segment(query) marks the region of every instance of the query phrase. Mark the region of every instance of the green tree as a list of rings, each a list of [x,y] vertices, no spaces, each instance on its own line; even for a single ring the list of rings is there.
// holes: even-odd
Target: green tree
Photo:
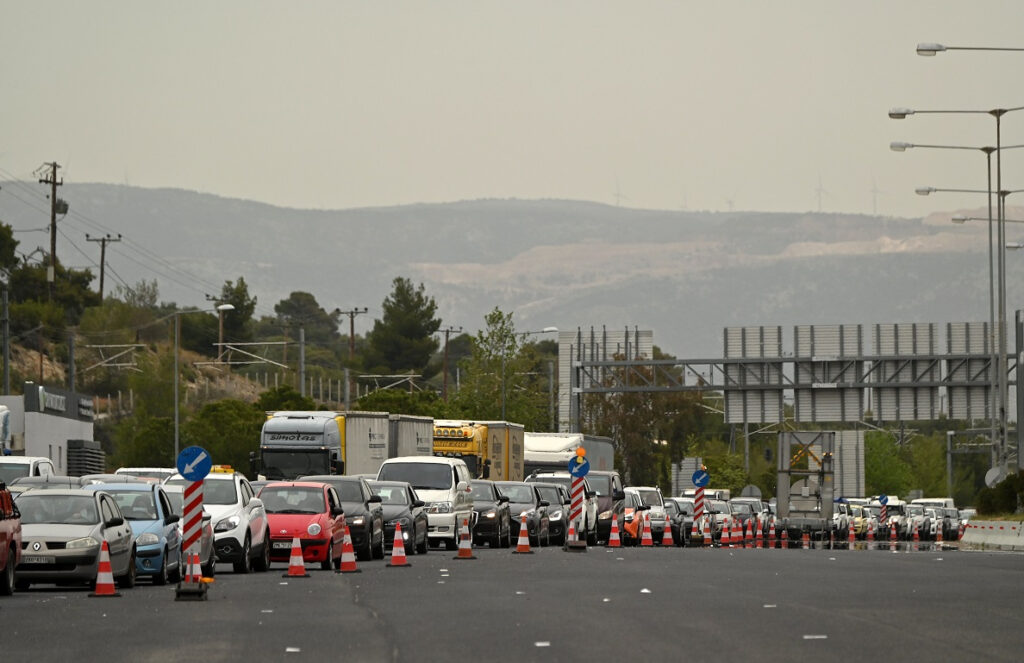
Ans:
[[[246,281],[240,276],[235,284],[227,280],[222,288],[218,303],[234,305],[234,309],[224,313],[224,333],[225,341],[242,342],[251,341],[253,337],[253,324],[252,319],[258,299],[250,295]]]
[[[12,227],[0,221],[0,270],[4,270],[9,272],[18,266],[18,261],[16,249],[19,243],[14,237]]]
[[[383,314],[381,319],[375,320],[373,328],[367,336],[367,351],[364,363],[369,370],[391,373],[413,371],[424,374],[431,357],[439,347],[439,341],[434,337],[441,325],[440,319],[435,317],[437,306],[433,298],[426,295],[424,284],[415,289],[409,279],[398,277],[393,282],[393,291],[383,302]]]
[[[232,399],[225,399],[206,404],[183,424],[182,429],[183,446],[195,445],[200,446],[208,451],[215,463],[230,465],[238,471],[247,472],[249,467],[249,453],[258,450],[260,433],[265,416],[250,404]]]
[[[277,411],[312,411],[317,409],[313,399],[301,395],[294,387],[283,385],[266,390],[260,394],[255,404],[256,411],[261,413]]]
[[[444,411],[444,404],[437,393],[433,391],[415,391],[411,393],[406,390],[396,389],[380,389],[364,396],[356,402],[355,409],[365,411],[378,411],[423,416],[430,416],[436,418],[446,418]]]
[[[914,481],[913,470],[889,434],[878,432],[865,432],[865,492],[870,495],[887,494],[904,495],[913,487]]]
[[[306,342],[328,347],[337,347],[340,337],[338,332],[339,312],[328,313],[320,306],[312,294],[300,291],[290,293],[288,298],[280,301],[274,308],[281,324],[289,330],[290,337],[294,340],[298,339],[299,327],[303,327]]]
[[[175,465],[173,419],[169,417],[154,417],[143,411],[136,411],[134,416],[123,419],[117,426],[113,435],[115,447],[112,464],[116,467],[120,466],[139,467],[169,467]]]

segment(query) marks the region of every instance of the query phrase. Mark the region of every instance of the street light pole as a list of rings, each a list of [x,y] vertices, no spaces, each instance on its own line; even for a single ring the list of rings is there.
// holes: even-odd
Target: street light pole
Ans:
[[[174,455],[171,461],[172,466],[176,463],[180,450],[180,408],[179,403],[180,377],[179,373],[180,335],[180,315],[194,313],[207,313],[216,310],[221,314],[225,311],[234,310],[234,306],[230,304],[222,304],[215,309],[176,311],[172,314],[174,319],[174,339],[173,368],[174,372],[173,381],[174,435]]]
[[[236,309],[232,304],[226,303],[217,306],[216,309],[218,311],[219,323],[218,348],[218,361],[220,361],[223,354],[224,330],[224,312]]]

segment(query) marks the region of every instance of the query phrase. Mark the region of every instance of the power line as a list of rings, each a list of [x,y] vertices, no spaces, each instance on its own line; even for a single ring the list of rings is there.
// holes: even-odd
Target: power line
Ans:
[[[107,243],[120,242],[122,237],[119,233],[115,239],[109,233],[103,237],[97,238],[92,238],[86,233],[86,240],[89,242],[97,242],[101,244],[100,276],[99,289],[100,301],[102,304],[104,289],[104,277],[105,257],[106,247]]]

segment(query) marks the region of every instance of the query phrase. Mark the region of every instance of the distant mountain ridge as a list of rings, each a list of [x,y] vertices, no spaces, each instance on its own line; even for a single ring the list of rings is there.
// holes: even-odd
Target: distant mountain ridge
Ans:
[[[69,245],[68,239],[98,263],[98,251],[81,234],[122,233],[130,243],[108,245],[107,265],[128,284],[158,278],[161,300],[205,306],[203,293],[217,294],[222,283],[243,276],[259,300],[258,315],[273,315],[273,305],[295,290],[311,291],[326,310],[366,305],[375,318],[397,275],[424,283],[445,322],[475,333],[494,306],[513,313],[520,331],[554,325],[563,330],[594,327],[654,329],[656,344],[673,355],[689,358],[722,356],[722,327],[737,326],[899,322],[942,322],[988,319],[988,272],[985,223],[951,225],[947,215],[916,219],[816,213],[711,212],[638,210],[580,201],[554,200],[485,200],[341,210],[299,210],[181,190],[67,183],[59,192],[73,210],[61,224],[57,255],[66,263],[81,268],[86,259]],[[39,211],[4,199],[0,192],[0,219],[18,230],[42,226]],[[1011,286],[1024,278],[1024,265],[1010,253],[1007,264],[1008,308],[1024,305],[1024,296]],[[23,251],[48,243],[42,234],[19,233]],[[132,250],[132,242],[160,257],[155,262]],[[359,319],[356,333],[365,333],[373,321]],[[185,273],[168,272],[165,261]],[[108,272],[108,291],[117,280]],[[151,264],[163,277],[138,263]]]

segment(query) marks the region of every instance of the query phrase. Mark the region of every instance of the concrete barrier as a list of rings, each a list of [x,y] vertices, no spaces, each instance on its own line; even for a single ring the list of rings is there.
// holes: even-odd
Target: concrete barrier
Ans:
[[[960,548],[966,550],[1007,550],[1024,551],[1024,537],[1022,533],[1024,523],[1013,521],[976,521],[969,521],[965,529],[964,535],[960,543]]]

